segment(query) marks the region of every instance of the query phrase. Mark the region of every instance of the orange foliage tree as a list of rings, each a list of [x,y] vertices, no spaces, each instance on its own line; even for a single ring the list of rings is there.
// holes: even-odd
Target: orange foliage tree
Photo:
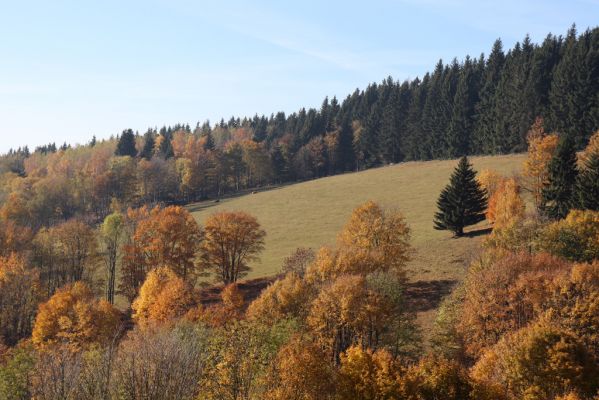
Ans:
[[[95,231],[89,226],[80,220],[70,220],[52,227],[41,229],[36,235],[34,242],[34,258],[35,264],[40,270],[40,277],[48,295],[53,294],[56,289],[66,284],[83,280],[91,284],[94,278],[94,272],[98,264],[98,243]]]
[[[399,363],[385,350],[379,350],[375,351],[357,346],[351,346],[341,356],[341,365],[339,373],[338,398],[343,399],[384,399],[405,398],[400,378],[403,371]]]
[[[37,271],[26,267],[23,259],[14,254],[7,258],[1,257],[0,260],[0,343],[4,343],[8,345],[13,345],[30,334],[34,317],[37,310],[38,303],[42,300],[39,279],[39,275]]]
[[[371,347],[376,347],[383,331],[387,325],[393,310],[388,299],[376,292],[368,289],[365,277],[350,275],[346,275],[338,278],[333,282],[322,289],[312,304],[307,319],[307,324],[320,344],[326,349],[327,354],[332,362],[338,362],[340,354],[353,344],[359,344]]]
[[[508,225],[514,220],[524,218],[525,204],[520,195],[520,187],[514,178],[502,179],[498,184],[497,188],[489,198],[486,214],[487,221],[494,223],[494,228],[501,228]]]
[[[489,169],[484,169],[478,174],[476,178],[482,188],[486,190],[490,199],[499,187],[500,183],[503,181],[504,177],[496,171]]]
[[[135,298],[139,287],[145,279],[146,275],[151,269],[164,266],[168,267],[185,281],[191,284],[195,283],[198,274],[196,262],[203,237],[203,231],[188,211],[181,207],[174,206],[163,208],[155,208],[149,212],[143,209],[129,212],[129,219],[134,226],[134,230],[131,242],[124,246],[123,277],[121,284],[121,289],[129,299]]]
[[[552,282],[559,275],[567,272],[570,266],[567,262],[542,253],[534,255],[524,253],[514,254],[502,252],[492,252],[486,254],[477,262],[471,265],[464,283],[464,298],[461,315],[457,328],[462,337],[467,355],[475,359],[481,355],[485,348],[493,345],[505,334],[523,327],[547,309],[547,301],[552,290]]]
[[[523,399],[540,400],[549,399],[568,394],[573,390],[586,398],[593,396],[599,387],[599,367],[587,348],[571,333],[541,322],[509,334],[485,353],[474,367],[472,373],[474,378],[491,386],[495,386],[507,393],[510,399]]]
[[[315,294],[315,288],[306,281],[294,273],[290,273],[282,279],[276,281],[263,290],[259,297],[251,303],[247,310],[247,314],[249,318],[263,321],[267,323],[272,323],[281,319],[289,317],[294,317],[300,320],[304,320],[309,309],[309,305]]]
[[[559,137],[555,134],[547,135],[542,128],[542,119],[537,119],[531,128],[527,136],[528,146],[528,156],[524,164],[524,176],[527,182],[527,188],[532,192],[536,207],[539,208],[542,200],[542,190],[545,186],[548,178],[548,165],[557,147]]]
[[[582,166],[588,163],[593,154],[599,154],[599,129],[590,137],[587,145],[584,150],[579,156],[579,161]]]
[[[265,398],[271,400],[320,400],[333,399],[335,394],[335,383],[337,376],[336,371],[327,359],[321,348],[316,343],[302,340],[299,336],[295,336],[280,349],[274,361],[269,378],[273,386],[267,393]]]
[[[226,285],[234,283],[240,278],[246,275],[250,269],[249,262],[257,260],[259,253],[263,250],[266,233],[260,226],[256,218],[244,212],[219,212],[210,216],[205,223],[206,238],[203,244],[204,268],[214,273],[216,280],[220,281]]]
[[[195,305],[193,289],[170,269],[166,267],[152,269],[148,274],[144,284],[140,287],[139,295],[132,304],[133,315],[132,316],[139,326],[146,327],[168,322],[176,319],[182,316]]]
[[[89,287],[79,281],[73,284],[60,289],[46,302],[40,305],[33,329],[32,340],[35,345],[43,347],[49,345],[60,343],[67,343],[76,347],[86,347],[93,344],[105,344],[117,337],[121,318],[120,312],[105,300],[97,300]]]
[[[221,327],[231,322],[241,319],[243,316],[243,311],[245,303],[243,294],[239,289],[237,284],[229,284],[223,288],[220,294],[221,299],[221,303],[207,307],[206,309],[200,312],[199,319],[208,325],[214,327]]]

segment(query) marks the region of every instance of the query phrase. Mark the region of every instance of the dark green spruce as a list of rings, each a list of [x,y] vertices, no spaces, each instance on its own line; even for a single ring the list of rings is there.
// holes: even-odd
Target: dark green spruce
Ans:
[[[578,176],[576,189],[577,207],[581,209],[599,211],[599,152],[595,152],[589,156]]]
[[[486,192],[479,184],[476,179],[476,173],[473,169],[466,156],[463,156],[460,160],[458,165],[452,174],[448,185],[443,189],[437,202],[439,211],[435,214],[434,221],[434,228],[438,230],[451,230],[457,238],[464,234],[464,227],[475,224],[485,219],[484,213],[487,206],[487,196]]]
[[[120,156],[128,156],[135,157],[137,154],[135,143],[135,136],[131,128],[123,131],[119,139],[115,153],[115,155]]]
[[[566,217],[571,208],[575,207],[575,186],[578,174],[577,167],[577,158],[574,140],[569,134],[561,138],[555,153],[548,166],[548,185],[543,189],[541,209],[546,216],[555,219],[560,219]]]
[[[140,156],[148,160],[152,158],[154,154],[155,140],[154,136],[155,136],[154,132],[150,131],[148,131],[144,136],[144,145],[142,151],[140,152]]]

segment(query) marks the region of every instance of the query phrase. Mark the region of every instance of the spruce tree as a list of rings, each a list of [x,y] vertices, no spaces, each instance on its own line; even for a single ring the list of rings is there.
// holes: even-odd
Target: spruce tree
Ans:
[[[449,184],[443,189],[437,202],[439,211],[435,213],[434,222],[434,228],[438,230],[449,230],[453,232],[456,237],[462,236],[464,227],[475,224],[485,219],[484,213],[487,206],[487,196],[486,192],[479,184],[476,179],[476,173],[465,155],[461,160],[451,176]]]
[[[215,149],[215,145],[214,138],[211,132],[212,131],[206,131],[208,132],[204,135],[203,135],[206,139],[203,146],[204,150],[213,150]]]
[[[469,154],[470,136],[473,124],[474,108],[477,100],[478,80],[476,67],[471,60],[467,57],[461,69],[456,91],[453,102],[453,111],[447,134],[448,151],[450,157],[457,157]]]
[[[120,156],[128,156],[135,157],[137,154],[135,143],[135,137],[133,131],[130,129],[128,129],[123,131],[119,139],[115,153],[115,155]]]
[[[496,119],[495,94],[501,75],[504,66],[505,56],[501,40],[497,39],[494,44],[492,50],[486,63],[481,85],[482,85],[479,95],[480,100],[476,106],[476,123],[473,132],[473,152],[476,154],[484,153],[488,154],[494,152],[493,143],[493,139],[496,134],[493,125]]]
[[[575,186],[578,172],[577,169],[577,159],[574,141],[569,134],[560,140],[555,153],[548,166],[548,183],[542,192],[542,201],[541,208],[545,215],[551,218],[557,219],[564,218],[575,204]]]
[[[386,105],[383,110],[380,131],[380,138],[379,142],[380,146],[380,152],[383,160],[387,163],[400,161],[401,156],[400,141],[400,134],[399,129],[401,121],[399,115],[399,92],[398,88],[393,88]]]
[[[577,199],[577,206],[582,209],[599,211],[599,152],[596,152],[591,155],[585,163],[582,170],[578,176],[576,189]]]
[[[155,142],[154,133],[150,131],[148,131],[144,136],[144,146],[140,154],[140,156],[146,159],[146,160],[150,160],[153,157],[154,153]]]
[[[169,139],[169,135],[164,135],[160,143],[160,146],[158,150],[159,154],[165,159],[168,159],[174,157],[174,151],[173,149],[171,140]]]

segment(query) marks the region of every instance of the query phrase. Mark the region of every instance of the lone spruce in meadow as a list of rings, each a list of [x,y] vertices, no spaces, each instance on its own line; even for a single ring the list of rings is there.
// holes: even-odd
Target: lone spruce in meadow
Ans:
[[[476,173],[473,169],[466,156],[463,156],[458,165],[451,176],[449,184],[443,189],[437,202],[439,210],[435,215],[434,220],[434,228],[438,230],[449,230],[453,232],[455,237],[463,236],[463,227],[475,224],[485,219],[484,213],[487,206],[487,194],[485,189],[481,188],[476,179]]]

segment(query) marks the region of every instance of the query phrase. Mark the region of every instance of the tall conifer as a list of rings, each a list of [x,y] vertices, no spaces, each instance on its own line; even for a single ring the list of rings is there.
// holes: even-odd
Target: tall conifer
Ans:
[[[466,156],[463,156],[458,165],[451,176],[449,184],[443,189],[437,202],[438,210],[434,217],[434,228],[438,230],[449,230],[453,232],[456,237],[462,236],[464,227],[475,224],[485,219],[484,213],[487,206],[487,198],[486,191],[479,184],[476,179],[476,173],[473,169]]]
[[[541,210],[548,216],[552,218],[558,219],[566,217],[571,208],[575,207],[575,185],[577,178],[577,159],[574,142],[570,135],[567,135],[560,140],[555,153],[548,166],[548,183],[542,192],[542,199]]]

